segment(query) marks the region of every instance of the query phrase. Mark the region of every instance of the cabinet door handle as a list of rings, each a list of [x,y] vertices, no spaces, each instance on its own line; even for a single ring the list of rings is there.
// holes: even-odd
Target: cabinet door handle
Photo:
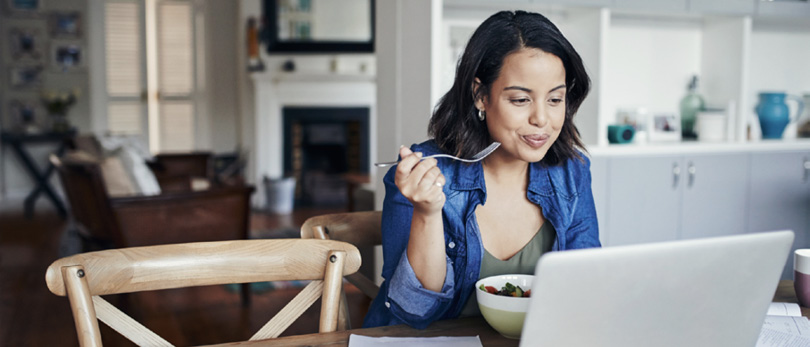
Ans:
[[[805,156],[803,166],[804,170],[803,181],[806,182],[810,179],[810,159],[806,157]]]
[[[673,189],[677,189],[679,181],[681,172],[680,165],[679,167],[678,163],[673,163],[673,167],[672,171],[673,177]]]
[[[689,161],[687,170],[688,174],[688,187],[690,188],[693,186],[695,178],[696,168],[692,162],[690,162]]]

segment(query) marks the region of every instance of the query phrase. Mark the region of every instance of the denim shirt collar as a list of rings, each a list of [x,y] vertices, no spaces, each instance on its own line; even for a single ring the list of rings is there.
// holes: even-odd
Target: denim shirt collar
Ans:
[[[464,163],[459,161],[453,161],[452,164],[455,178],[447,188],[458,191],[480,190],[486,200],[486,185],[484,177],[482,161],[471,164]],[[541,196],[549,197],[554,195],[550,177],[548,171],[541,162],[535,162],[529,164],[529,184],[527,188],[528,192]]]

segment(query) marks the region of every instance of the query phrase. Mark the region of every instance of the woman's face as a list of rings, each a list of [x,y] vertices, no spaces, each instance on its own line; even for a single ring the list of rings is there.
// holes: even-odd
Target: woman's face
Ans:
[[[505,159],[532,162],[540,161],[558,138],[565,120],[566,98],[565,71],[561,59],[554,55],[535,48],[524,48],[505,57],[499,76],[492,84],[489,95],[476,102],[476,108],[485,110],[487,126],[491,137],[502,144],[496,153]]]

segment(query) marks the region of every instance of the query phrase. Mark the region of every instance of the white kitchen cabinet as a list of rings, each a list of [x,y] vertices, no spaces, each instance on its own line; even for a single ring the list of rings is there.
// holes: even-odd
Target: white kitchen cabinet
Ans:
[[[646,11],[653,11],[669,13],[676,12],[686,12],[687,8],[687,0],[615,0],[612,7],[618,9],[624,9]]]
[[[789,229],[794,231],[795,237],[793,249],[810,248],[810,150],[806,151],[774,152],[755,153],[751,155],[750,175],[750,183],[749,187],[751,196],[747,217],[748,231],[753,232],[771,231]],[[791,251],[782,278],[787,279],[792,279],[793,255]]]
[[[791,17],[801,18],[802,17],[807,18],[810,14],[810,1],[806,0],[792,0],[788,1],[783,0],[779,1],[756,1],[756,14],[760,16]]]
[[[746,224],[744,216],[747,210],[748,193],[749,157],[748,153],[735,153],[733,154],[720,154],[694,155],[685,157],[685,171],[682,176],[683,201],[682,208],[682,221],[680,239],[720,236],[746,233]]]
[[[741,217],[746,213],[748,156],[744,153],[717,154],[611,157],[608,164],[608,186],[605,227],[606,239],[605,244],[611,246],[737,234],[745,232],[745,220]]]
[[[733,15],[749,15],[754,13],[755,7],[755,1],[749,0],[689,0],[688,8],[690,12],[708,14]]]
[[[608,167],[608,189],[606,223],[605,231],[607,235],[606,246],[666,241],[677,239],[680,220],[680,177],[682,156],[637,157],[610,157]]]

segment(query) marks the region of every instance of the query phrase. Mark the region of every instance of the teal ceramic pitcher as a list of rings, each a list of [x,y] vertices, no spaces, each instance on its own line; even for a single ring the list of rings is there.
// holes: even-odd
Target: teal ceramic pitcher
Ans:
[[[804,106],[802,99],[796,96],[789,95],[781,92],[763,92],[759,94],[759,102],[755,109],[758,116],[762,132],[763,139],[777,139],[782,138],[784,130],[789,123],[796,120],[797,116],[801,114]],[[788,107],[786,103],[786,99],[790,99],[797,102],[797,111],[793,117],[790,116]]]

